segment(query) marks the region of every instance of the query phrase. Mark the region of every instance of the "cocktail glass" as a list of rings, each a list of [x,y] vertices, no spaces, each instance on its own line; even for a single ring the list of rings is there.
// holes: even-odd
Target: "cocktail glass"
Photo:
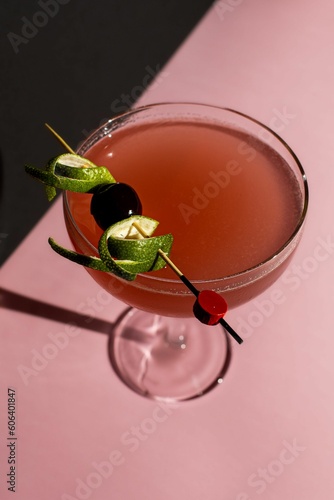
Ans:
[[[171,256],[176,264],[200,291],[210,289],[222,294],[231,309],[252,299],[273,284],[287,267],[301,237],[308,205],[308,186],[302,166],[290,147],[273,131],[256,120],[239,112],[207,105],[187,103],[161,103],[134,109],[110,120],[84,141],[77,152],[97,164],[107,166],[118,181],[130,183],[137,191],[143,204],[143,214],[159,220],[163,232],[172,232],[175,239]],[[87,269],[96,282],[129,307],[111,329],[109,350],[112,366],[122,381],[138,394],[158,400],[181,401],[201,396],[221,384],[231,359],[231,341],[221,325],[207,326],[194,318],[193,307],[195,297],[168,268],[161,271],[141,274],[131,283],[108,273]],[[96,225],[89,209],[90,195],[64,192],[64,211],[67,230],[76,251],[88,255],[97,255],[97,242],[102,231]]]

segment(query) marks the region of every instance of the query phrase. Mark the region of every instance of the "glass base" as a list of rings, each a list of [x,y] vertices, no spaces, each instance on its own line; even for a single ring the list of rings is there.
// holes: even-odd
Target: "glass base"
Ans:
[[[192,399],[203,395],[211,390],[221,383],[230,363],[231,353],[230,345],[228,336],[221,325],[213,326],[204,325],[194,318],[190,319],[163,317],[134,309],[130,309],[124,313],[115,326],[110,338],[109,353],[113,368],[124,383],[138,394],[153,399],[173,402]]]

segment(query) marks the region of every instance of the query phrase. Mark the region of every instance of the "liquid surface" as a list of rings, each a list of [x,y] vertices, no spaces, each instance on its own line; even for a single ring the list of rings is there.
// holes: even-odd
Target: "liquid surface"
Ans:
[[[262,146],[259,140],[221,127],[183,122],[167,124],[135,125],[122,128],[101,140],[89,150],[87,157],[97,165],[107,166],[117,181],[128,183],[137,191],[143,206],[143,215],[157,219],[160,223],[156,234],[173,233],[174,241],[171,256],[175,263],[189,279],[209,279],[218,278],[240,272],[261,263],[280,249],[292,234],[300,217],[302,206],[300,189],[294,176],[283,159],[277,156],[271,148]],[[98,228],[90,214],[90,195],[74,194],[70,199],[71,210],[78,225],[87,238],[96,246],[102,231]],[[153,275],[175,278],[171,270],[167,268]]]

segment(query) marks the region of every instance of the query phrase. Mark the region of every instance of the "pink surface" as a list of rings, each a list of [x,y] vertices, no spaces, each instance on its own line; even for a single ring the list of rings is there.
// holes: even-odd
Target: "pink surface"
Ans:
[[[2,288],[0,318],[1,337],[0,422],[0,499],[14,498],[7,488],[5,476],[8,472],[7,387],[15,388],[17,404],[16,457],[16,500],[125,499],[165,500],[189,498],[193,500],[233,500],[330,499],[334,492],[334,412],[333,389],[334,375],[333,352],[334,245],[333,212],[334,151],[332,147],[334,99],[333,31],[334,5],[330,0],[269,2],[264,0],[242,1],[218,1],[141,99],[141,103],[174,100],[191,100],[236,108],[252,115],[274,128],[296,151],[308,175],[311,194],[311,206],[303,240],[286,274],[268,291],[250,304],[229,313],[228,319],[246,340],[242,347],[234,345],[232,364],[221,387],[203,398],[174,407],[162,406],[135,395],[118,380],[110,365],[107,353],[106,319],[113,321],[124,308],[123,304],[105,295],[82,269],[60,258],[49,249],[46,238],[50,235],[65,245],[68,241],[62,220],[61,203],[57,202],[3,267],[0,276]]]

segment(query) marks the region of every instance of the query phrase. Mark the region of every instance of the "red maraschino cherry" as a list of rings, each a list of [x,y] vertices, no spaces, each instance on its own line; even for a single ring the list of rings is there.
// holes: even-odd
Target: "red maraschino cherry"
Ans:
[[[227,311],[227,304],[223,297],[222,298],[219,294],[212,290],[204,290],[200,291],[193,307],[193,311],[196,318],[203,323],[209,325],[216,325],[223,318]]]

